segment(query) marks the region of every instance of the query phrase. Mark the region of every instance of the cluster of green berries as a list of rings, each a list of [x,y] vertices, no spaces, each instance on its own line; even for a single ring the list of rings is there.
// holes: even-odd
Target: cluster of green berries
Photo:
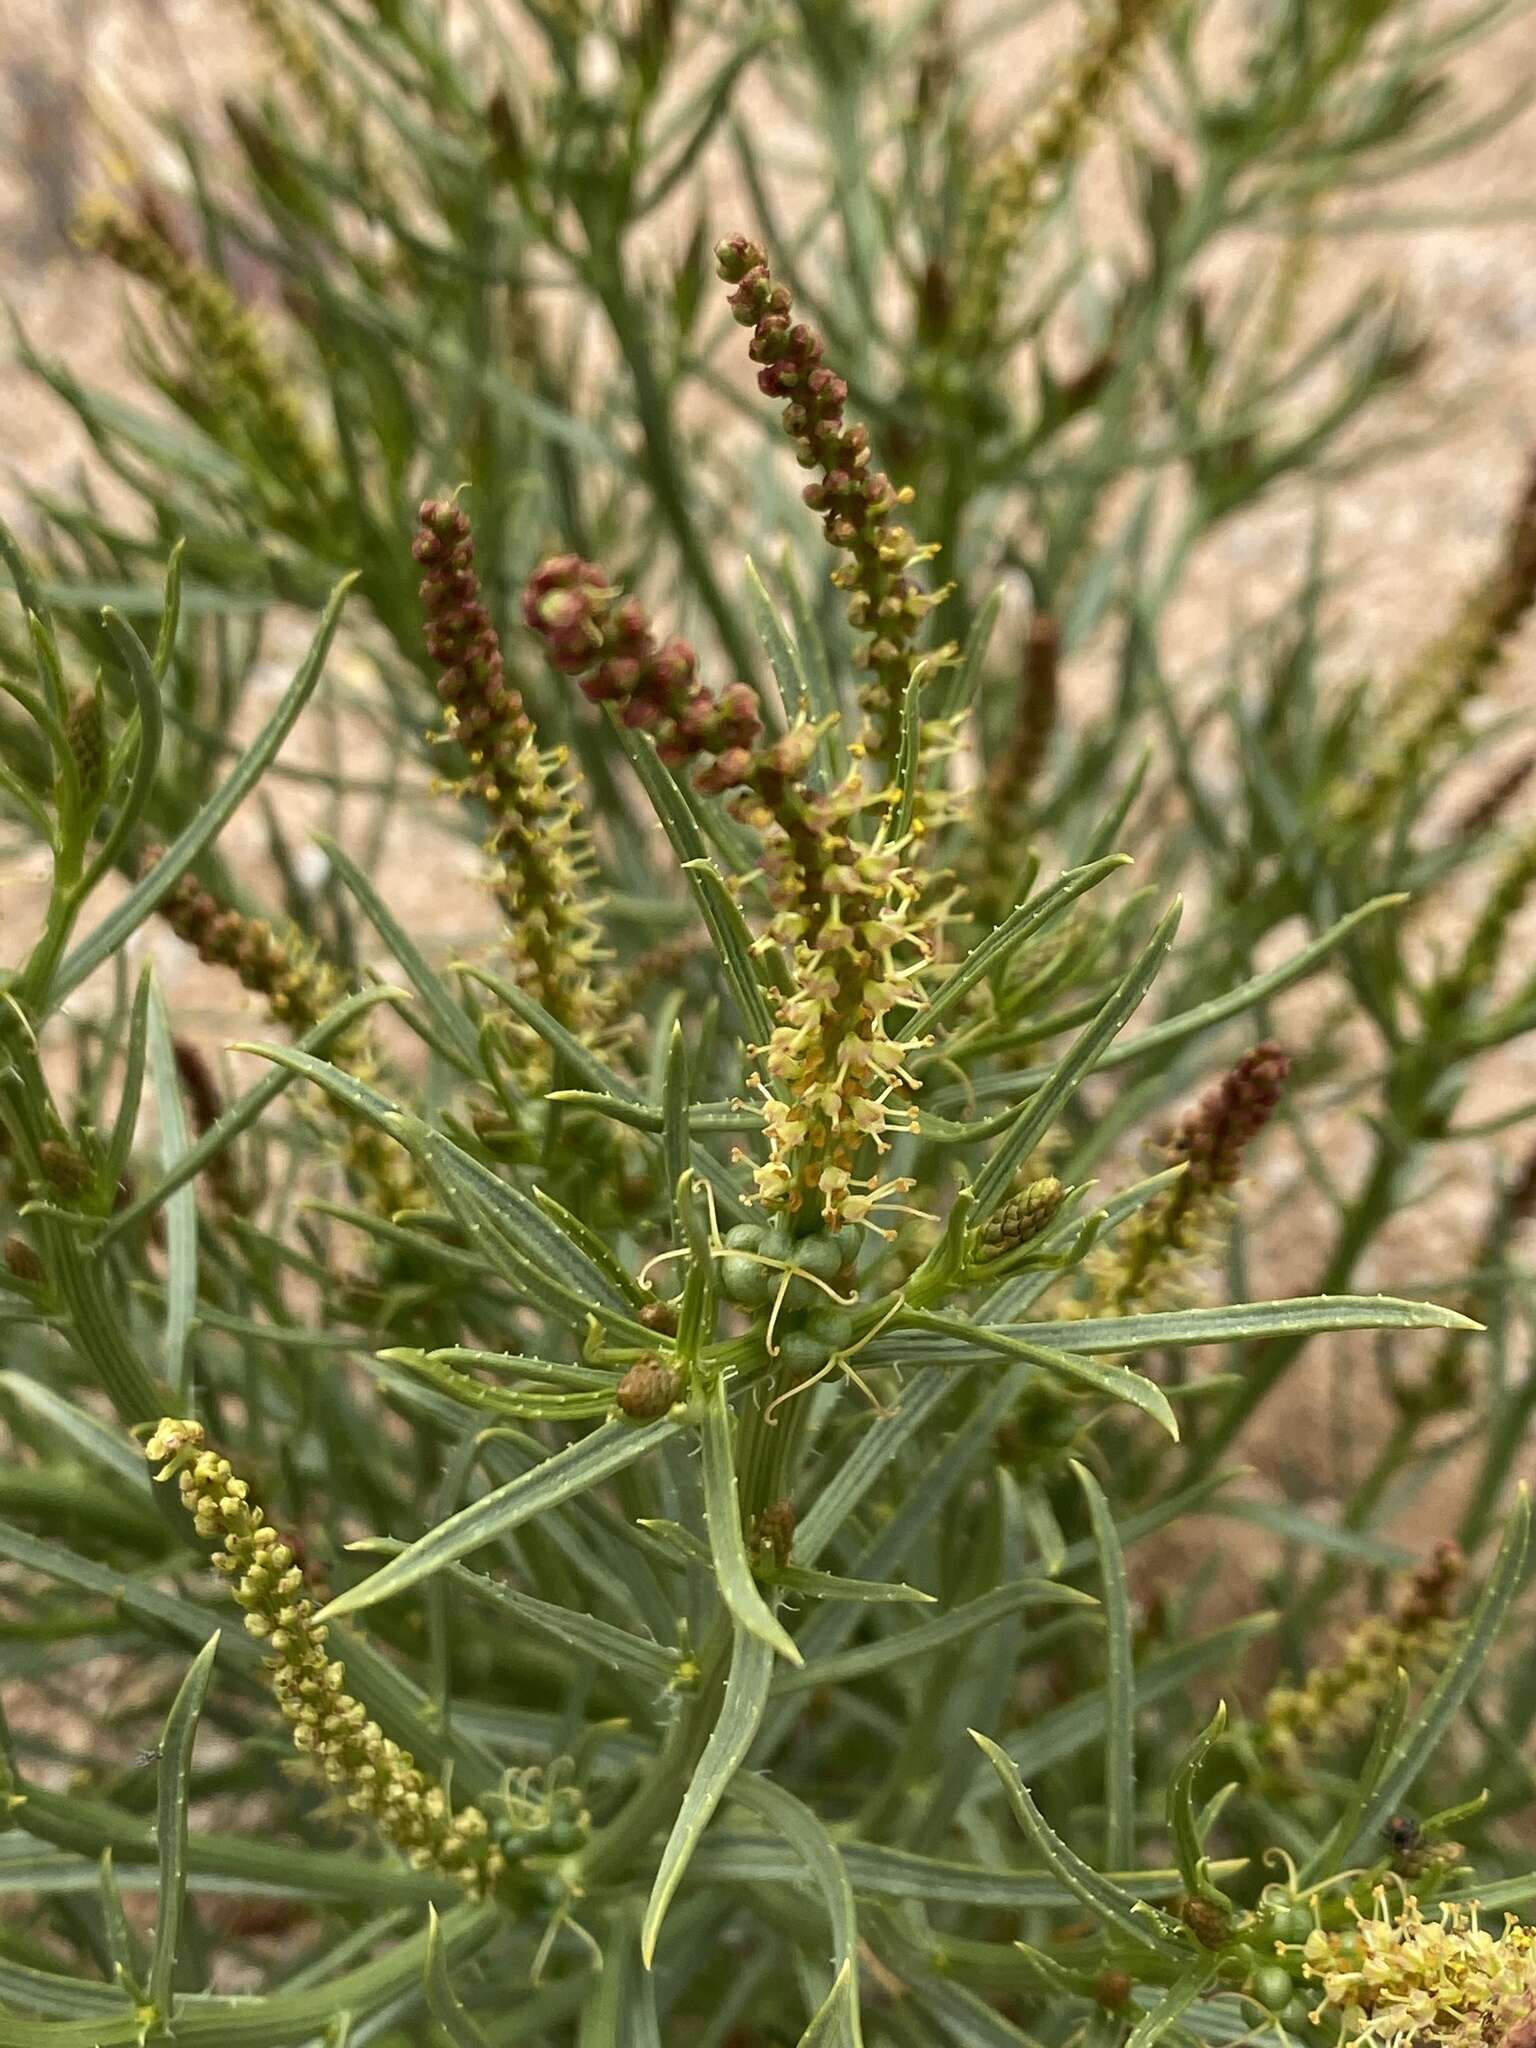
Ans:
[[[518,1789],[503,1787],[504,1813],[491,1821],[490,1836],[508,1863],[540,1858],[568,1856],[583,1847],[589,1835],[589,1821],[581,1791],[571,1784],[552,1786],[540,1795],[535,1795],[526,1776]]]
[[[797,1238],[784,1217],[767,1225],[741,1225],[727,1233],[719,1283],[726,1298],[745,1310],[773,1310],[774,1340],[778,1362],[797,1378],[818,1372],[855,1340],[855,1318],[837,1297],[846,1293],[864,1236],[856,1224]]]

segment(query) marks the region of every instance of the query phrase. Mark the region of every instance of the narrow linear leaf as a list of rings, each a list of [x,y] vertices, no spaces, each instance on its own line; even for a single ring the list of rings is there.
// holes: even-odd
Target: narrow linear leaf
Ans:
[[[826,2048],[826,2044],[844,2044],[844,2048],[857,2048],[862,2041],[861,2025],[859,2020],[857,1983],[851,1961],[844,1961],[824,2001],[801,2036],[796,2048]]]
[[[1094,1604],[1088,1595],[1044,1579],[1026,1578],[997,1588],[941,1616],[870,1643],[806,1663],[799,1671],[778,1674],[774,1687],[775,1697],[846,1681],[969,1639],[1005,1616],[1031,1606],[1048,1605],[1086,1607]]]
[[[1176,1442],[1179,1436],[1178,1419],[1158,1385],[1131,1370],[1023,1339],[1001,1328],[968,1325],[962,1318],[925,1310],[904,1311],[900,1325],[952,1337],[976,1351],[1024,1360],[1048,1372],[1089,1387],[1109,1399],[1129,1403],[1157,1422]],[[921,1352],[906,1356],[900,1351],[900,1336],[887,1336],[880,1355],[892,1357],[895,1362],[922,1363]],[[1055,1331],[1073,1327],[1065,1324],[1041,1326]]]
[[[1520,1585],[1529,1533],[1530,1505],[1528,1492],[1522,1487],[1506,1523],[1503,1538],[1488,1580],[1470,1616],[1456,1650],[1405,1727],[1396,1752],[1362,1812],[1347,1862],[1359,1859],[1388,1816],[1399,1809],[1474,1685]]]
[[[744,579],[753,623],[763,644],[776,680],[788,722],[793,725],[806,711],[810,690],[799,652],[784,625],[755,564],[749,555],[744,562]]]
[[[429,1906],[423,1981],[427,2007],[433,2019],[442,2029],[455,2048],[489,2048],[488,2038],[467,2013],[452,1989],[444,1956],[439,1917],[435,1906]]]
[[[199,1174],[221,1152],[256,1121],[301,1072],[297,1067],[283,1067],[259,1081],[226,1110],[216,1123],[183,1153],[174,1170],[117,1214],[91,1247],[97,1256]],[[295,1043],[295,1050],[312,1055],[320,1053],[373,1005],[402,998],[405,992],[379,987],[360,992],[339,1005]]]
[[[580,1078],[584,1085],[602,1094],[633,1100],[636,1091],[521,989],[507,979],[478,963],[464,963],[453,970],[488,989],[514,1016],[550,1046],[563,1070]]]
[[[1265,1611],[1226,1625],[1206,1635],[1144,1659],[1137,1668],[1137,1697],[1143,1709],[1186,1691],[1191,1681],[1203,1672],[1231,1664],[1254,1640],[1270,1632],[1277,1622],[1275,1612]],[[1008,1743],[1009,1750],[1021,1772],[1035,1779],[1061,1761],[1103,1741],[1107,1704],[1102,1688],[1093,1688],[1072,1700],[1039,1715]],[[1075,1568],[1070,1550],[1066,1569]]]
[[[896,1581],[853,1579],[790,1564],[786,1566],[768,1566],[763,1576],[785,1590],[809,1597],[846,1602],[935,1604],[935,1595]]]
[[[1214,1980],[1218,1966],[1216,1957],[1206,1957],[1199,1960],[1167,1989],[1154,2007],[1142,2016],[1128,2037],[1125,2048],[1151,2048],[1178,2023]]]
[[[1074,1460],[1071,1465],[1088,1506],[1092,1535],[1098,1554],[1106,1634],[1105,1851],[1107,1868],[1129,1868],[1135,1860],[1136,1783],[1135,1764],[1135,1684],[1130,1592],[1119,1535],[1101,1487],[1085,1466]]]
[[[198,1286],[198,1229],[195,1190],[188,1181],[165,1202],[166,1244],[165,1317],[163,1371],[182,1408],[188,1392],[188,1340],[195,1321]],[[148,1054],[159,1130],[161,1166],[172,1175],[190,1148],[190,1138],[167,1010],[157,981],[150,984]]]
[[[1168,1960],[1183,1960],[1189,1951],[1160,1930],[1148,1913],[1137,1910],[1137,1901],[1111,1880],[1094,1871],[1057,1836],[1040,1813],[1011,1758],[999,1745],[973,1729],[971,1735],[995,1769],[1017,1819],[1046,1866],[1103,1925]]]
[[[944,715],[952,717],[969,710],[979,688],[985,659],[1002,605],[1004,588],[1000,585],[991,591],[977,612],[967,635],[959,663],[950,675],[945,693]]]
[[[164,715],[159,678],[137,634],[110,607],[102,612],[102,621],[120,657],[133,692],[137,721],[137,742],[129,785],[107,833],[79,884],[82,898],[111,866],[124,842],[143,816],[153,793],[163,743]]]
[[[464,1074],[477,1079],[481,1072],[476,1032],[460,1004],[453,999],[442,979],[432,968],[366,874],[334,840],[320,833],[315,840],[393,955],[445,1041],[458,1056]]]
[[[1178,1863],[1189,1892],[1223,1908],[1230,1903],[1208,1878],[1203,1843],[1197,1821],[1194,1793],[1201,1767],[1225,1731],[1227,1718],[1225,1703],[1221,1702],[1207,1726],[1199,1734],[1170,1780],[1167,1801],[1168,1828]]]
[[[1077,1904],[1077,1894],[1052,1873],[959,1863],[911,1851],[853,1840],[840,1840],[838,1849],[856,1896],[882,1900],[915,1900],[934,1905],[1009,1908],[1026,1911],[1059,1909]],[[726,1882],[754,1885],[769,1881],[793,1882],[796,1868],[790,1852],[760,1833],[728,1834],[718,1830],[699,1848],[694,1866],[695,1874]],[[1111,1881],[1131,1899],[1157,1900],[1177,1897],[1184,1885],[1178,1869],[1109,1874]],[[1212,1865],[1217,1874],[1237,1875],[1248,1866],[1240,1857]]]
[[[73,1404],[44,1381],[13,1371],[0,1372],[0,1389],[62,1435],[79,1454],[139,1491],[144,1480],[144,1460],[120,1430],[111,1428],[84,1409]]]
[[[179,536],[172,545],[168,554],[161,612],[152,664],[154,676],[162,683],[169,671],[176,649],[183,603],[183,567],[186,545],[185,536]]]
[[[764,1045],[772,1033],[772,1022],[758,963],[744,919],[710,858],[709,848],[685,796],[658,757],[649,736],[628,733],[617,727],[629,759],[668,838],[711,939],[750,1039]]]
[[[1258,1005],[1305,978],[1364,921],[1407,901],[1401,893],[1376,898],[1346,915],[1324,933],[1271,970],[1246,980],[1220,997],[1165,1020],[1106,1049],[1096,1062],[1096,1071],[1110,1070],[1172,1047]],[[1047,1083],[1055,1068],[1044,1064],[1003,1080],[1006,1087],[1030,1089]]]
[[[265,771],[318,684],[353,576],[348,577],[335,587],[310,647],[285,695],[220,788],[176,838],[156,867],[138,881],[116,908],[63,963],[48,995],[53,1009],[90,974],[117,951],[158,906],[220,832]]]
[[[689,1156],[688,1106],[690,1093],[687,1049],[681,1025],[680,1021],[674,1023],[667,1047],[663,1089],[663,1157],[666,1186],[671,1191],[673,1208],[673,1245],[685,1243],[686,1225],[682,1204],[686,1199],[687,1185],[684,1180]]]
[[[996,1147],[979,1173],[974,1187],[978,1221],[984,1221],[1006,1195],[1018,1167],[1038,1143],[1090,1072],[1100,1065],[1103,1053],[1146,996],[1177,931],[1182,907],[1177,899],[1133,964],[1093,1019],[1040,1086],[1021,1106],[1016,1123]]]
[[[1280,1336],[1297,1338],[1347,1330],[1415,1329],[1478,1330],[1482,1326],[1454,1309],[1386,1296],[1337,1296],[1299,1297],[1270,1303],[1241,1303],[1210,1308],[1068,1322],[1004,1325],[1013,1335],[1049,1343],[1055,1350],[1126,1353],[1144,1350],[1186,1348]]]
[[[851,1515],[869,1488],[889,1469],[903,1447],[916,1436],[935,1411],[953,1393],[953,1385],[936,1376],[908,1388],[896,1413],[881,1417],[862,1433],[851,1454],[842,1460],[796,1529],[795,1555],[802,1565],[810,1565]]]
[[[336,1597],[321,1613],[330,1621],[389,1599],[527,1521],[596,1486],[678,1432],[679,1425],[665,1420],[645,1426],[614,1420],[464,1508],[409,1545],[380,1570]]]
[[[186,1886],[187,1815],[193,1750],[199,1720],[221,1638],[217,1633],[210,1637],[191,1665],[178,1690],[164,1726],[160,1748],[156,1827],[159,1873],[157,1916],[149,1972],[149,2000],[156,2013],[165,2019],[170,2013]]]
[[[675,1677],[681,1652],[676,1647],[657,1644],[577,1608],[556,1605],[461,1565],[449,1566],[450,1578],[477,1598],[514,1616],[519,1623],[571,1652],[662,1687]],[[397,1539],[376,1538],[353,1547],[384,1556],[398,1555],[407,1547]]]
[[[1377,1719],[1370,1746],[1358,1778],[1332,1828],[1299,1874],[1299,1885],[1312,1883],[1337,1871],[1348,1848],[1357,1837],[1361,1815],[1378,1785],[1395,1749],[1407,1711],[1410,1689],[1408,1674],[1399,1667]]]
[[[978,943],[943,983],[933,998],[894,1034],[901,1043],[925,1036],[989,974],[998,969],[1025,940],[1039,932],[1077,900],[1116,870],[1131,864],[1128,856],[1118,855],[1063,873],[1051,887],[1014,910],[989,936]]]
[[[738,1625],[734,1633],[734,1648],[721,1711],[699,1763],[685,1791],[682,1805],[662,1854],[648,1902],[641,1932],[641,1953],[647,1968],[651,1967],[663,1921],[705,1829],[750,1749],[766,1708],[773,1667],[773,1651],[763,1639]]]
[[[754,1577],[743,1534],[732,1443],[732,1421],[722,1376],[716,1376],[706,1394],[701,1427],[704,1504],[710,1547],[722,1598],[739,1625],[793,1665],[801,1665],[803,1657],[793,1640],[766,1603]]]
[[[147,962],[139,977],[130,1014],[119,1103],[107,1152],[106,1172],[109,1186],[118,1186],[122,1183],[136,1139],[146,1065],[150,994],[153,983],[153,968]]]
[[[809,1870],[827,1908],[832,1937],[832,1960],[836,1975],[830,1991],[801,2038],[800,2048],[814,2042],[841,2043],[846,2048],[862,2048],[858,1985],[858,1929],[853,1890],[836,1844],[819,1819],[797,1798],[768,1779],[740,1773],[732,1786],[732,1798],[750,1809],[789,1844]]]

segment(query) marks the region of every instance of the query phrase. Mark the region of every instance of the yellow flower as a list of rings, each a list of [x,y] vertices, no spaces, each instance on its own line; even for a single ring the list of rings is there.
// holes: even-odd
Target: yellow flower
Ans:
[[[163,1418],[144,1448],[160,1482],[175,1478],[199,1539],[218,1545],[211,1560],[245,1614],[245,1629],[271,1652],[265,1659],[271,1685],[295,1747],[310,1758],[352,1811],[367,1816],[414,1868],[450,1878],[476,1899],[491,1891],[507,1865],[483,1812],[474,1805],[451,1808],[447,1788],[418,1767],[412,1754],[386,1736],[360,1701],[345,1691],[345,1666],[328,1652],[328,1627],[317,1619],[294,1549],[269,1524],[261,1507],[249,1501],[249,1483],[234,1474],[228,1461],[206,1447],[203,1428],[195,1420]]]
[[[1536,2017],[1536,1932],[1507,1916],[1498,1934],[1480,1925],[1477,1905],[1441,1904],[1436,1918],[1427,1918],[1413,1895],[1403,1898],[1394,1913],[1384,1887],[1377,1887],[1372,1914],[1357,1912],[1355,1927],[1335,1932],[1313,1931],[1303,1946],[1304,1975],[1323,1986],[1323,2009],[1332,2008],[1339,2016],[1343,2039],[1399,2048],[1422,2041],[1429,2048],[1495,2048],[1512,2029]]]

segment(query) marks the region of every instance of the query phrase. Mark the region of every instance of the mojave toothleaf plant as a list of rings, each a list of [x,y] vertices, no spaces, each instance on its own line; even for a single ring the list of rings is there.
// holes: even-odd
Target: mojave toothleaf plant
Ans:
[[[1536,1167],[1498,1178],[1470,1260],[1437,1227],[1441,1161],[1496,1134],[1463,1106],[1536,1009],[1513,923],[1536,877],[1507,769],[1448,836],[1433,803],[1471,690],[1494,676],[1536,594],[1532,499],[1522,492],[1493,567],[1382,693],[1322,685],[1327,578],[1192,695],[1171,686],[1164,611],[1193,548],[1412,366],[1399,336],[1358,317],[1299,348],[1350,363],[1308,428],[1274,402],[1304,372],[1284,277],[1261,333],[1208,325],[1187,273],[1224,226],[1325,203],[1318,163],[1383,164],[1433,110],[1438,45],[1368,0],[1265,23],[1242,89],[1209,87],[1187,10],[1124,4],[1092,23],[1034,125],[989,151],[934,8],[892,24],[843,3],[752,23],[676,106],[672,65],[725,30],[652,5],[602,39],[581,5],[525,10],[551,66],[532,103],[480,91],[431,7],[248,4],[281,59],[284,94],[233,114],[251,188],[236,206],[198,177],[205,249],[151,192],[91,217],[90,239],[156,294],[166,327],[136,344],[174,424],[59,382],[176,547],[151,602],[145,540],[96,508],[52,502],[35,549],[5,537],[0,807],[48,885],[0,1000],[3,1679],[0,2044],[517,2044],[603,2048],[1285,2040],[1526,2048],[1535,2013],[1524,1824],[1536,1665],[1507,1620],[1525,1585],[1528,1512],[1515,1465],[1536,1392],[1517,1257]],[[742,78],[813,96],[841,265],[815,260],[816,210],[787,235],[718,240],[719,306],[759,391],[689,340],[708,301],[697,234],[666,336],[625,238],[729,136],[754,204],[774,218]],[[1042,340],[1055,283],[1013,260],[1057,237],[1083,152],[1139,66],[1155,61],[1159,103],[1192,144],[1180,175],[1131,142],[1149,247],[1119,277],[1093,362],[1064,382]],[[725,435],[690,480],[681,399],[726,377],[754,440],[755,490],[805,561],[712,546],[756,517]],[[244,700],[273,595],[321,617],[276,701]],[[242,233],[282,275],[292,363],[221,263]],[[1331,1344],[1348,1457],[1324,1500],[1317,1399],[1295,1367]],[[1122,645],[1118,699],[1095,720],[1070,705],[1076,656],[1111,623]],[[1157,448],[1184,473],[1173,530],[1109,491]],[[1392,1515],[1431,1473],[1462,1471],[1466,1504],[1403,1548]],[[182,994],[192,960],[254,1011],[228,1054]],[[612,358],[568,355],[542,289],[557,275],[610,332]],[[1403,931],[1457,874],[1475,905],[1428,964]],[[921,113],[888,190],[870,121],[903,79]],[[1376,1241],[1419,1213],[1421,1256],[1400,1296],[1368,1284]],[[224,828],[261,791],[281,908]],[[326,801],[322,881],[278,799],[299,787]],[[432,828],[469,834],[490,887],[467,895]],[[427,917],[392,853],[437,861]],[[1028,402],[1005,374],[1022,336],[1042,366]],[[1027,627],[994,570],[1028,563]],[[296,726],[331,742],[317,771],[286,745]]]

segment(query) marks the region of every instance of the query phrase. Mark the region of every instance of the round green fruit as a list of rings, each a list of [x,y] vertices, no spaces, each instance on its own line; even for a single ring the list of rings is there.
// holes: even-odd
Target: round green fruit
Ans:
[[[1247,1987],[1251,1996],[1270,2011],[1278,2013],[1286,2009],[1294,1998],[1295,1984],[1289,1972],[1278,1965],[1266,1965],[1254,1973]]]
[[[1307,1908],[1298,1904],[1281,1906],[1271,1917],[1270,1925],[1274,1941],[1297,1946],[1304,1942],[1315,1926],[1313,1915]]]
[[[810,1335],[823,1342],[834,1351],[845,1351],[854,1340],[855,1324],[852,1316],[839,1309],[828,1306],[813,1310],[806,1319],[806,1329]]]
[[[830,1282],[834,1280],[844,1264],[843,1254],[835,1238],[829,1235],[809,1238],[801,1242],[795,1249],[794,1263],[805,1272],[824,1282]]]
[[[779,1365],[797,1378],[808,1377],[826,1366],[832,1354],[832,1347],[805,1332],[795,1331],[783,1336],[780,1341]]]
[[[738,1306],[756,1308],[765,1306],[775,1293],[779,1277],[772,1269],[741,1253],[727,1253],[720,1265],[720,1285],[727,1298]]]

